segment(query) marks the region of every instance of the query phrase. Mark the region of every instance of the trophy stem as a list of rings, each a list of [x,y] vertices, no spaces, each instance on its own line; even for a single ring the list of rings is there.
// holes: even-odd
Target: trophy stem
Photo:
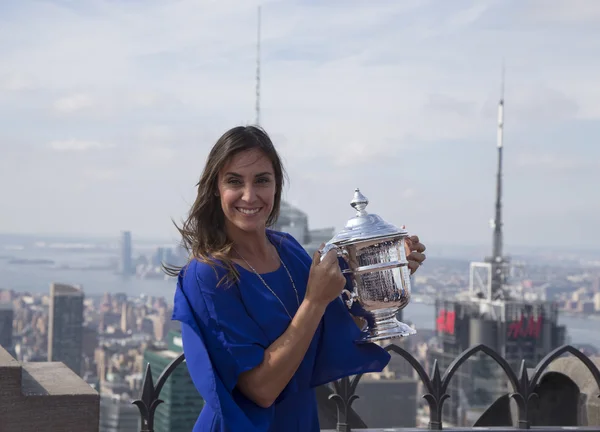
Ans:
[[[360,343],[366,343],[383,340],[409,336],[410,335],[416,334],[416,330],[404,323],[397,320],[396,315],[398,308],[388,308],[373,311],[373,316],[375,323],[364,331],[362,337],[355,342]]]

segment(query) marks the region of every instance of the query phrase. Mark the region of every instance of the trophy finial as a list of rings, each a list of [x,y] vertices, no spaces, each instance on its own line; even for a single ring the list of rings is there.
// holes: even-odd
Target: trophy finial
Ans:
[[[369,203],[368,199],[361,193],[359,188],[356,188],[354,194],[353,198],[350,204],[353,208],[357,210],[359,216],[360,215],[366,214],[365,208],[366,208]]]

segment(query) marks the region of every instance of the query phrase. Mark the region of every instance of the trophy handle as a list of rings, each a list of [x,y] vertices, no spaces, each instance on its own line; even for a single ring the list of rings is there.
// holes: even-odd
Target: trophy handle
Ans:
[[[346,289],[344,289],[340,295],[340,299],[342,299],[346,305],[348,309],[352,309],[351,308],[356,298],[358,297],[357,294]],[[346,294],[348,296],[348,300],[344,300],[342,296],[342,294]]]
[[[329,243],[325,245],[323,249],[319,250],[320,256],[321,254],[320,260],[322,261],[324,257],[330,250],[335,249],[336,249],[338,257],[344,258],[345,260],[348,256],[348,253],[345,248],[340,248],[336,245],[332,243]]]
[[[328,243],[322,248],[324,249],[319,250],[320,256],[320,260],[322,261],[324,257],[330,250],[335,249],[338,257],[344,258],[346,261],[349,255],[345,248],[340,248],[333,243]],[[345,289],[340,293],[339,297],[346,305],[349,310],[351,308],[355,300],[358,296],[353,292]],[[348,296],[348,300],[344,300],[342,295],[344,293]]]

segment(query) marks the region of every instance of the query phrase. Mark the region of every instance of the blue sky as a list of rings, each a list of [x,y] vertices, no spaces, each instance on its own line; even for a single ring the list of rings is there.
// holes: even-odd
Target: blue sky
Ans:
[[[286,198],[309,213],[312,227],[341,226],[352,213],[348,203],[357,185],[371,199],[371,210],[420,234],[429,243],[489,243],[491,236],[496,148],[496,108],[499,96],[502,58],[506,65],[505,167],[505,220],[507,245],[557,245],[597,247],[600,243],[600,145],[600,2],[577,0],[472,0],[334,1],[262,0],[263,44],[261,120],[284,157],[291,181],[286,190]],[[222,132],[235,125],[254,122],[256,0],[102,1],[98,0],[54,1],[4,0],[0,6],[0,232],[81,233],[116,235],[123,228],[142,236],[163,237],[173,235],[170,218],[181,219],[187,211],[208,150]]]

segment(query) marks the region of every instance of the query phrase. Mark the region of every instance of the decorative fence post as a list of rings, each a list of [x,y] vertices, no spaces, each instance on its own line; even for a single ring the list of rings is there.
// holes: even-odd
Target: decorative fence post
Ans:
[[[142,385],[142,398],[131,402],[139,408],[141,418],[141,432],[154,432],[154,417],[156,408],[164,401],[159,399],[160,393],[166,381],[177,366],[179,366],[185,359],[183,352],[169,364],[162,372],[157,381],[154,387],[150,363],[148,364],[146,370]]]
[[[348,377],[345,377],[339,380],[333,382],[335,393],[328,397],[335,402],[337,407],[337,432],[351,432],[351,428],[349,424],[349,413],[352,403],[360,397],[354,393],[362,375],[355,375],[352,380]]]
[[[443,430],[442,415],[444,402],[450,397],[447,393],[448,385],[460,366],[477,353],[482,352],[491,358],[502,368],[511,384],[513,391],[509,396],[517,402],[518,412],[518,429],[530,429],[529,412],[531,402],[539,396],[535,392],[536,386],[543,373],[550,363],[564,354],[569,353],[578,358],[592,374],[600,390],[600,371],[590,359],[578,350],[569,345],[562,346],[552,351],[539,362],[531,379],[529,379],[525,365],[525,361],[522,362],[518,378],[506,360],[494,350],[482,344],[471,347],[462,352],[448,367],[442,377],[436,359],[432,368],[431,377],[426,373],[422,365],[409,352],[394,344],[390,344],[384,348],[389,352],[393,352],[406,359],[417,373],[427,392],[423,396],[429,405],[430,417],[429,430]],[[357,375],[352,380],[345,378],[333,383],[336,393],[329,398],[335,400],[338,410],[338,432],[350,432],[350,426],[348,422],[348,413],[352,402],[359,397],[354,393],[362,375]]]
[[[508,362],[492,349],[482,344],[469,348],[461,353],[448,367],[442,376],[436,359],[433,364],[430,376],[417,359],[404,349],[392,343],[384,348],[389,352],[393,352],[404,358],[417,373],[426,390],[423,398],[428,402],[430,414],[429,430],[443,430],[442,415],[444,402],[450,397],[447,392],[449,383],[460,366],[473,356],[481,352],[493,359],[504,371],[514,391],[509,396],[514,399],[518,408],[518,429],[530,429],[529,415],[531,402],[539,396],[534,392],[543,373],[554,360],[568,353],[579,359],[591,373],[600,389],[600,371],[588,357],[572,346],[564,345],[552,351],[539,362],[530,380],[523,360],[518,377]],[[141,432],[154,432],[154,417],[156,409],[163,401],[159,399],[160,393],[166,381],[174,370],[186,359],[182,353],[164,369],[154,386],[150,364],[147,366],[142,386],[141,398],[133,402],[139,409],[142,422]],[[352,403],[360,397],[355,392],[362,376],[358,375],[351,378],[347,377],[333,382],[334,393],[328,397],[335,402],[337,409],[337,432],[351,432],[349,417]]]

